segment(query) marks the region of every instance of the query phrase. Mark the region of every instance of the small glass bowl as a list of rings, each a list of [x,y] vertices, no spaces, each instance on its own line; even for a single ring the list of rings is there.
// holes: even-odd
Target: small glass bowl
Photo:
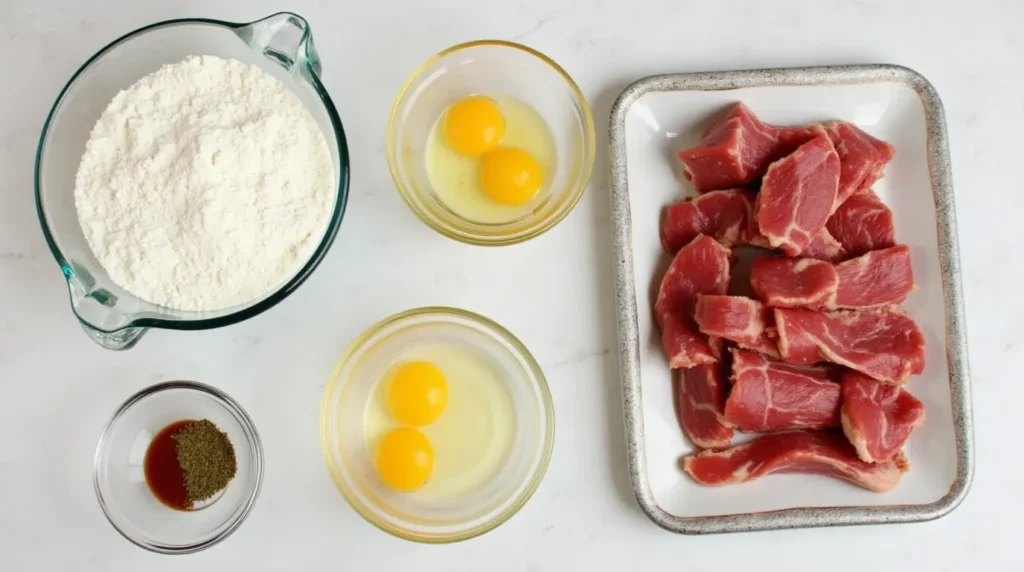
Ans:
[[[397,189],[416,215],[430,227],[453,239],[477,245],[504,245],[518,243],[540,235],[562,220],[579,201],[589,181],[595,159],[595,126],[590,109],[580,89],[566,72],[547,56],[526,46],[506,41],[484,40],[454,46],[432,57],[411,75],[397,96],[389,120],[386,145],[389,165]],[[521,218],[507,223],[493,224],[471,221],[448,208],[433,190],[425,165],[425,147],[433,125],[449,106],[462,97],[479,93],[511,96],[531,106],[545,121],[555,140],[557,163],[553,179],[547,187],[545,199]]]
[[[200,551],[225,539],[239,527],[253,508],[262,484],[264,465],[262,444],[256,429],[248,415],[232,398],[212,387],[198,382],[174,381],[154,385],[135,394],[119,407],[102,431],[94,461],[94,484],[100,506],[109,521],[126,539],[139,546],[158,553],[182,554]],[[179,420],[205,418],[213,422],[228,435],[234,447],[237,461],[237,472],[234,478],[214,500],[195,510],[181,511],[164,506],[149,490],[144,473],[144,458],[151,440],[161,429]]]
[[[453,308],[429,307],[404,312],[383,320],[362,334],[343,355],[326,386],[321,413],[321,444],[329,472],[346,501],[368,522],[397,537],[425,543],[458,542],[486,533],[508,520],[530,499],[546,472],[554,442],[554,412],[551,396],[543,373],[527,349],[509,332],[492,321],[477,314]],[[364,429],[369,399],[385,370],[408,349],[436,342],[459,343],[491,362],[502,374],[515,411],[515,430],[508,453],[494,476],[477,489],[452,498],[439,499],[423,498],[414,493],[400,493],[387,488],[375,474],[372,453],[366,443]]]

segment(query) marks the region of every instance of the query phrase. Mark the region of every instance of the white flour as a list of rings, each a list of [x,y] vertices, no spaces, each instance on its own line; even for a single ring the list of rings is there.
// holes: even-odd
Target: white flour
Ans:
[[[75,201],[81,226],[94,254],[115,283],[144,300],[178,310],[215,310],[242,304],[262,296],[286,281],[306,262],[324,234],[335,200],[333,163],[324,136],[300,100],[277,79],[258,68],[236,61],[201,55],[161,68],[115,96],[93,129],[76,176]]]

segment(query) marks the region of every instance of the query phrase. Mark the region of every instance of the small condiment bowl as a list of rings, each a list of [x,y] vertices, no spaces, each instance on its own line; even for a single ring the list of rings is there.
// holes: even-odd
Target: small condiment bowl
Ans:
[[[445,543],[465,540],[486,533],[508,520],[524,506],[539,485],[547,469],[554,442],[554,409],[544,374],[525,346],[503,327],[482,316],[455,308],[429,307],[407,311],[388,318],[370,328],[355,341],[340,360],[326,387],[321,413],[321,445],[333,481],[347,501],[368,522],[397,537],[425,543]],[[515,427],[514,438],[494,474],[478,487],[455,496],[437,499],[388,489],[378,477],[374,467],[372,445],[366,441],[365,425],[371,396],[386,371],[410,349],[441,341],[471,348],[498,370],[511,398]]]
[[[100,506],[112,526],[132,543],[157,553],[178,554],[197,552],[218,543],[236,530],[252,510],[261,488],[264,466],[262,444],[254,424],[241,406],[223,392],[202,383],[186,381],[174,381],[154,385],[135,394],[117,409],[101,434],[94,460],[94,484]],[[213,502],[203,504],[201,509],[186,511],[175,510],[161,503],[149,490],[144,473],[144,459],[151,440],[163,428],[179,420],[206,418],[213,422],[228,435],[235,449],[237,468],[235,477]]]
[[[518,243],[540,235],[562,220],[579,201],[590,179],[595,157],[595,126],[589,106],[579,88],[566,71],[545,55],[526,46],[506,41],[484,40],[454,46],[432,57],[411,75],[398,94],[389,119],[386,142],[388,163],[397,189],[416,215],[430,227],[453,239],[477,245],[504,245]],[[531,106],[544,120],[554,137],[557,165],[546,189],[546,199],[516,220],[507,223],[491,224],[472,221],[454,212],[439,199],[430,182],[425,164],[426,142],[434,124],[450,105],[464,96],[481,94],[511,96]]]

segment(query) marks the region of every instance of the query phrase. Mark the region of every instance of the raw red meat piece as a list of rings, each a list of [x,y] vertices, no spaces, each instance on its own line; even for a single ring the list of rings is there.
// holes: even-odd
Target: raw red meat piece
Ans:
[[[678,156],[683,165],[683,174],[699,192],[743,186],[755,181],[763,174],[772,162],[792,152],[799,146],[822,132],[820,127],[781,127],[765,124],[743,103],[739,102],[732,107],[727,115],[708,129],[697,146],[679,152]]]
[[[751,270],[751,284],[757,296],[766,304],[773,307],[797,307],[822,308],[836,292],[839,279],[835,267],[827,262],[810,258],[761,258],[754,261]]]
[[[676,372],[676,390],[677,412],[682,431],[695,446],[702,449],[721,449],[729,447],[733,429],[725,424],[722,418],[728,385],[720,363],[700,365]]]
[[[821,429],[840,427],[840,385],[830,379],[828,370],[822,367],[799,366],[773,361],[758,353],[736,349],[732,349],[732,388],[725,406],[725,417],[728,423],[742,431],[763,432],[799,429]]]
[[[661,331],[663,347],[671,368],[683,368],[717,361],[704,335],[700,333],[693,319],[693,313],[698,293],[721,294],[727,292],[730,270],[730,251],[708,236],[700,235],[676,254],[661,283],[655,306],[655,317]]]
[[[922,373],[924,366],[924,338],[914,322],[907,314],[893,308],[841,311],[826,313],[803,309],[775,308],[774,313],[778,348],[783,360],[795,364],[809,364],[821,361],[831,361],[883,381],[900,384],[906,382],[912,374]]]
[[[691,241],[699,234],[704,234],[715,238],[719,243],[728,248],[738,244],[745,244],[750,240],[751,228],[753,224],[753,209],[756,197],[752,191],[741,189],[731,189],[711,192],[670,205],[667,209],[660,233],[662,245],[667,252],[674,253]]]
[[[901,452],[892,459],[881,463],[867,463],[859,459],[853,446],[839,433],[819,431],[793,431],[767,435],[720,452],[702,452],[684,457],[682,462],[683,468],[698,483],[715,486],[743,483],[773,473],[794,473],[821,474],[841,479],[875,492],[886,492],[895,487],[909,466]]]
[[[913,289],[914,284],[909,248],[903,245],[882,250],[874,251],[834,266],[823,261],[805,258],[798,259],[764,258],[755,260],[751,270],[751,283],[758,297],[772,307],[798,307],[835,309],[842,308],[860,309],[900,304]]]
[[[870,188],[855,193],[842,204],[829,219],[826,225],[827,229],[846,251],[848,256],[859,256],[873,250],[888,248],[895,245],[895,232],[892,213]]]
[[[909,248],[902,245],[882,250],[876,250],[837,265],[838,286],[833,296],[827,303],[828,308],[867,308],[898,304],[904,301],[914,288],[914,281]]]
[[[726,349],[725,340],[716,336],[708,335],[707,338],[708,344],[715,359],[720,362]]]
[[[825,226],[835,201],[840,171],[840,161],[830,140],[824,133],[801,146],[791,154],[771,164],[764,177],[756,206],[756,216],[760,233],[767,238],[772,247],[780,248],[790,256],[799,255]]]
[[[841,162],[841,171],[835,206],[839,206],[854,193],[862,189],[866,189],[883,176],[885,166],[895,155],[895,149],[889,144],[873,137],[851,123],[842,121],[834,121],[823,125],[835,148]]]
[[[774,332],[771,309],[755,300],[740,296],[708,295],[703,294],[698,296],[694,314],[694,318],[701,332],[708,335],[732,341],[743,347],[755,350],[776,357],[780,356],[773,336]]]
[[[847,439],[853,444],[860,459],[869,462],[880,462],[888,460],[898,453],[914,430],[924,422],[924,408],[922,403],[908,392],[897,386],[881,382],[856,372],[850,371],[844,374],[841,382],[842,390],[842,426]]]
[[[822,260],[834,263],[839,262],[845,259],[847,254],[842,244],[829,232],[827,228],[823,228],[800,254],[802,257]]]
[[[757,227],[756,217],[754,217],[752,225],[754,228],[747,243],[748,245],[767,249],[771,249],[772,247],[767,238],[761,234]]]

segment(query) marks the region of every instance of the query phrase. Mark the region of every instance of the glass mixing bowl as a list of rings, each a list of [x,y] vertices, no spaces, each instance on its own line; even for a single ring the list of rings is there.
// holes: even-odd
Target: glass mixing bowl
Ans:
[[[277,304],[297,288],[320,263],[335,238],[346,206],[349,177],[348,149],[341,121],[320,79],[321,66],[307,22],[293,13],[281,13],[247,24],[201,19],[172,20],[151,25],[123,35],[92,56],[67,83],[49,113],[41,134],[35,166],[35,192],[37,211],[45,237],[67,281],[73,311],[92,340],[109,349],[130,349],[148,328],[191,330],[225,326],[255,316]],[[275,290],[245,304],[216,311],[200,312],[174,310],[144,301],[113,283],[92,252],[79,225],[74,199],[75,175],[90,132],[111,99],[123,89],[163,65],[177,62],[191,55],[214,55],[255,65],[282,81],[302,101],[324,134],[334,163],[337,191],[332,216],[321,241],[310,258],[296,273]]]
[[[369,329],[350,346],[333,373],[326,387],[321,412],[321,446],[331,475],[345,499],[368,522],[397,537],[420,542],[439,543],[460,541],[483,534],[508,520],[530,499],[547,470],[554,442],[554,408],[544,374],[526,347],[508,331],[483,316],[455,308],[429,307],[407,311],[388,318]],[[438,343],[453,344],[470,350],[500,373],[503,389],[508,391],[515,426],[509,446],[489,477],[456,494],[441,497],[397,492],[386,487],[375,473],[372,444],[367,442],[366,426],[371,414],[371,396],[390,367],[422,347]]]
[[[169,554],[191,553],[207,548],[226,538],[240,526],[254,506],[262,484],[264,465],[262,444],[253,422],[239,404],[217,389],[197,382],[177,381],[158,384],[145,389],[130,397],[114,414],[103,430],[96,450],[94,464],[94,485],[99,503],[109,522],[130,542],[152,551]],[[232,440],[237,462],[237,474],[222,492],[196,510],[182,511],[169,508],[156,499],[145,482],[144,461],[150,442],[165,426],[180,420],[205,418],[213,422]]]
[[[595,159],[595,129],[591,111],[580,89],[566,72],[548,57],[528,47],[510,42],[487,40],[457,45],[434,56],[413,73],[397,96],[390,116],[386,142],[388,163],[397,189],[416,215],[430,227],[451,238],[478,245],[504,245],[518,243],[540,235],[563,219],[579,201],[589,181]],[[517,220],[499,224],[477,222],[459,215],[443,203],[433,189],[425,165],[426,144],[433,125],[451,104],[461,98],[473,94],[511,96],[529,105],[544,119],[555,141],[556,163],[553,177],[546,187],[546,198]]]

